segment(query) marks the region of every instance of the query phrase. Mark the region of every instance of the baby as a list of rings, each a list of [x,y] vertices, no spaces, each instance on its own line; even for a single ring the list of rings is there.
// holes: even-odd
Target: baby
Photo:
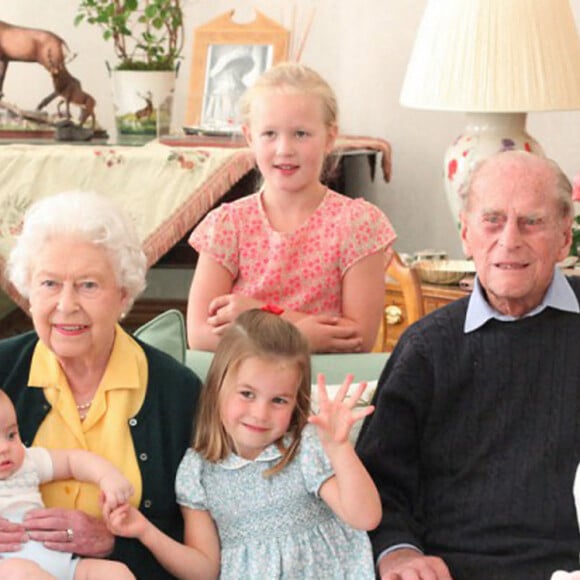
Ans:
[[[32,509],[44,507],[38,486],[46,481],[72,479],[91,482],[100,487],[105,509],[110,510],[127,502],[133,493],[133,486],[114,465],[97,455],[80,449],[54,450],[37,447],[25,448],[21,441],[14,406],[6,393],[0,389],[0,517],[20,524],[25,513]],[[112,561],[95,559],[83,559],[69,552],[61,552],[48,549],[40,542],[28,540],[20,551],[0,553],[0,578],[33,578],[37,580],[89,580],[93,578],[113,578],[117,580],[135,580],[134,576],[124,564]],[[62,530],[68,539],[72,534],[72,530]]]

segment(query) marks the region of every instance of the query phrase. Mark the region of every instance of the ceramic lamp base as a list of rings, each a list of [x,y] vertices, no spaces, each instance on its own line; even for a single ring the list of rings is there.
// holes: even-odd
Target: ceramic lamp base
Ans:
[[[527,113],[469,113],[468,122],[464,131],[447,150],[444,159],[444,182],[447,196],[454,220],[458,225],[461,205],[462,188],[474,167],[479,161],[496,153],[508,150],[525,150],[544,157],[544,152],[540,145],[526,131],[525,126]]]

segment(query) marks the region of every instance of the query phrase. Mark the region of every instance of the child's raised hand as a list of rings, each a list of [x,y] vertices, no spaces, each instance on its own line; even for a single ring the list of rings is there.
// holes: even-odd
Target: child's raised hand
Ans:
[[[324,375],[320,373],[317,378],[317,383],[319,402],[319,413],[309,417],[308,421],[317,427],[319,436],[323,444],[334,444],[338,445],[347,442],[352,428],[355,423],[374,411],[374,406],[370,405],[363,407],[355,408],[357,402],[368,385],[365,381],[360,383],[352,396],[347,397],[348,390],[353,381],[353,374],[348,374],[333,400],[329,399]]]
[[[104,507],[107,511],[111,511],[117,507],[126,503],[134,493],[134,488],[127,478],[117,469],[115,468],[109,470],[100,478],[99,483],[102,495],[102,502]]]

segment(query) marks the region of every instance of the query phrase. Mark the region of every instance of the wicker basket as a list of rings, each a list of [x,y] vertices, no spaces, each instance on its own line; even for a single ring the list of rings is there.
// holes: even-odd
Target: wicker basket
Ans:
[[[434,284],[457,284],[464,276],[475,274],[475,267],[473,262],[468,260],[423,260],[414,263],[412,267],[416,269],[422,281]]]

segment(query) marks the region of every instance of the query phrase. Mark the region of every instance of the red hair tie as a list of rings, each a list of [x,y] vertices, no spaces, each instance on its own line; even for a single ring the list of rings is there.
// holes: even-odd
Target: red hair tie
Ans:
[[[269,304],[265,304],[261,309],[263,311],[268,312],[272,314],[280,316],[284,313],[284,309],[276,305]]]

